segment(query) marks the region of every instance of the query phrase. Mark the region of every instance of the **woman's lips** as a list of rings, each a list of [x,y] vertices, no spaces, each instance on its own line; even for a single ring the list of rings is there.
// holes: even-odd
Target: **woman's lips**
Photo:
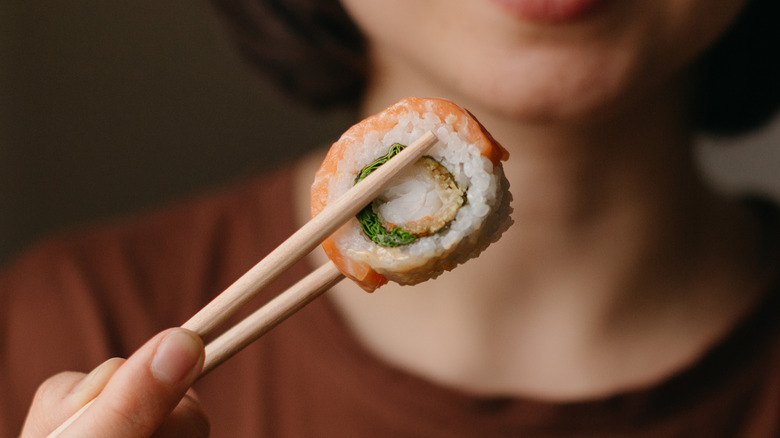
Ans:
[[[544,22],[561,22],[574,20],[588,14],[604,1],[601,0],[492,0],[510,13],[524,20]]]

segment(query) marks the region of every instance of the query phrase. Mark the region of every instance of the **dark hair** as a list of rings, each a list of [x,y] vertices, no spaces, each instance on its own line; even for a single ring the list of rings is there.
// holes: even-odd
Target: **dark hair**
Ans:
[[[312,107],[319,108],[354,104],[362,93],[366,78],[365,40],[338,0],[214,0],[232,25],[241,49],[254,64],[292,97]],[[727,33],[701,57],[696,66],[699,83],[694,100],[694,121],[699,131],[717,134],[737,134],[756,128],[768,121],[780,105],[780,58],[777,54],[780,43],[780,2],[776,0],[749,0],[745,8]]]
[[[362,35],[338,0],[213,0],[230,24],[240,49],[249,60],[287,94],[313,108],[322,108],[355,104],[363,91],[366,75],[366,63]]]
[[[780,25],[780,3],[776,0],[749,0],[745,8],[731,27],[713,47],[703,54],[696,67],[698,86],[694,99],[694,123],[702,132],[723,135],[735,135],[758,128],[770,120],[780,105]]]

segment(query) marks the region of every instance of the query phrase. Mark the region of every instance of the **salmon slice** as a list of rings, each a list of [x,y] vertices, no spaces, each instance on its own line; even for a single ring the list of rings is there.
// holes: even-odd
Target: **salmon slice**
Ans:
[[[338,168],[347,151],[362,147],[364,138],[375,131],[386,132],[397,125],[400,117],[411,112],[421,114],[434,113],[445,123],[451,126],[480,151],[481,155],[487,158],[495,165],[508,159],[508,152],[491,136],[480,122],[467,110],[448,100],[437,98],[429,98],[407,97],[377,114],[367,118],[348,129],[331,147],[315,176],[311,189],[311,214],[316,217],[328,203],[330,181],[338,172]],[[384,275],[378,273],[367,263],[350,259],[341,252],[332,238],[328,238],[322,245],[328,256],[341,271],[365,290],[371,292],[388,281]]]

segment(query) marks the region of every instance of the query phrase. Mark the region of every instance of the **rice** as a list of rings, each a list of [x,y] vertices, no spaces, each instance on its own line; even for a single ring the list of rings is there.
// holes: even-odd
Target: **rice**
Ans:
[[[357,219],[351,220],[331,236],[336,246],[346,258],[365,263],[389,280],[405,285],[414,284],[435,277],[476,256],[499,237],[511,225],[509,184],[500,165],[495,165],[475,144],[468,142],[467,133],[457,130],[455,124],[460,118],[454,114],[440,115],[433,111],[432,103],[426,102],[426,112],[409,111],[400,115],[393,128],[367,132],[361,141],[361,147],[348,148],[338,163],[337,170],[328,183],[328,203],[335,201],[355,184],[355,178],[366,165],[387,153],[390,145],[397,143],[408,145],[428,131],[434,132],[439,141],[427,154],[447,169],[459,187],[465,190],[465,203],[458,209],[454,219],[443,230],[428,236],[421,237],[409,244],[391,247],[378,245],[364,233]]]

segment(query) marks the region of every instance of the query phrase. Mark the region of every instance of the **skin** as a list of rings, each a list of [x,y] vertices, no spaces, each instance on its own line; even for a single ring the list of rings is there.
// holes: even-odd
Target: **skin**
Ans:
[[[344,282],[329,296],[365,347],[394,366],[452,388],[478,394],[527,396],[556,401],[584,400],[647,386],[665,379],[692,362],[721,337],[756,303],[770,278],[762,267],[756,220],[738,204],[715,193],[701,181],[692,158],[693,135],[686,114],[691,62],[725,29],[746,2],[735,0],[608,1],[597,12],[574,21],[551,24],[528,22],[505,13],[489,1],[342,0],[368,37],[373,76],[362,106],[368,115],[407,95],[448,97],[470,109],[511,153],[505,169],[512,187],[515,225],[482,256],[435,280],[410,288],[388,285],[369,296]],[[313,170],[302,165],[300,185],[305,187]],[[306,201],[304,188],[300,200],[303,221]]]
[[[197,397],[189,388],[198,376],[203,365],[204,355],[203,343],[197,335],[184,329],[169,329],[152,338],[128,359],[113,358],[100,365],[88,375],[74,372],[60,373],[50,378],[40,386],[29,411],[21,436],[21,438],[46,436],[76,414],[75,420],[57,437],[149,437],[207,437],[209,432],[208,422],[197,402]],[[84,412],[75,413],[94,399]]]
[[[576,21],[551,24],[527,22],[507,14],[487,0],[398,0],[346,0],[342,1],[368,36],[372,73],[361,109],[369,115],[407,95],[436,95],[452,99],[470,109],[512,154],[505,168],[513,188],[516,225],[481,257],[434,281],[405,289],[389,285],[370,295],[343,281],[329,296],[367,349],[395,366],[447,386],[472,393],[529,396],[552,400],[588,399],[658,382],[693,361],[753,306],[770,278],[762,269],[755,220],[738,205],[712,192],[701,182],[691,158],[692,134],[685,114],[690,62],[723,31],[746,0],[640,0],[607,2],[598,12]],[[39,389],[22,436],[40,436],[55,428],[99,392],[99,397],[63,436],[123,436],[200,436],[206,422],[193,397],[184,397],[202,365],[202,343],[191,334],[182,334],[159,365],[177,377],[161,380],[152,369],[154,358],[169,331],[152,339],[127,361],[114,360],[88,376],[69,372],[52,377]],[[320,156],[300,164],[298,188],[301,224],[308,216],[308,187]]]
[[[398,2],[343,0],[343,4],[368,36],[373,55],[373,92],[395,93],[395,96],[383,96],[366,110],[372,114],[403,96],[428,92],[443,94],[485,116],[482,107],[514,124],[559,124],[563,121],[584,123],[608,119],[638,103],[650,91],[668,85],[660,83],[674,79],[691,59],[718,36],[744,4],[746,0],[717,0],[609,1],[594,14],[572,22],[549,24],[524,21],[508,14],[489,0],[427,1],[402,0]],[[377,99],[369,94],[365,104]]]

